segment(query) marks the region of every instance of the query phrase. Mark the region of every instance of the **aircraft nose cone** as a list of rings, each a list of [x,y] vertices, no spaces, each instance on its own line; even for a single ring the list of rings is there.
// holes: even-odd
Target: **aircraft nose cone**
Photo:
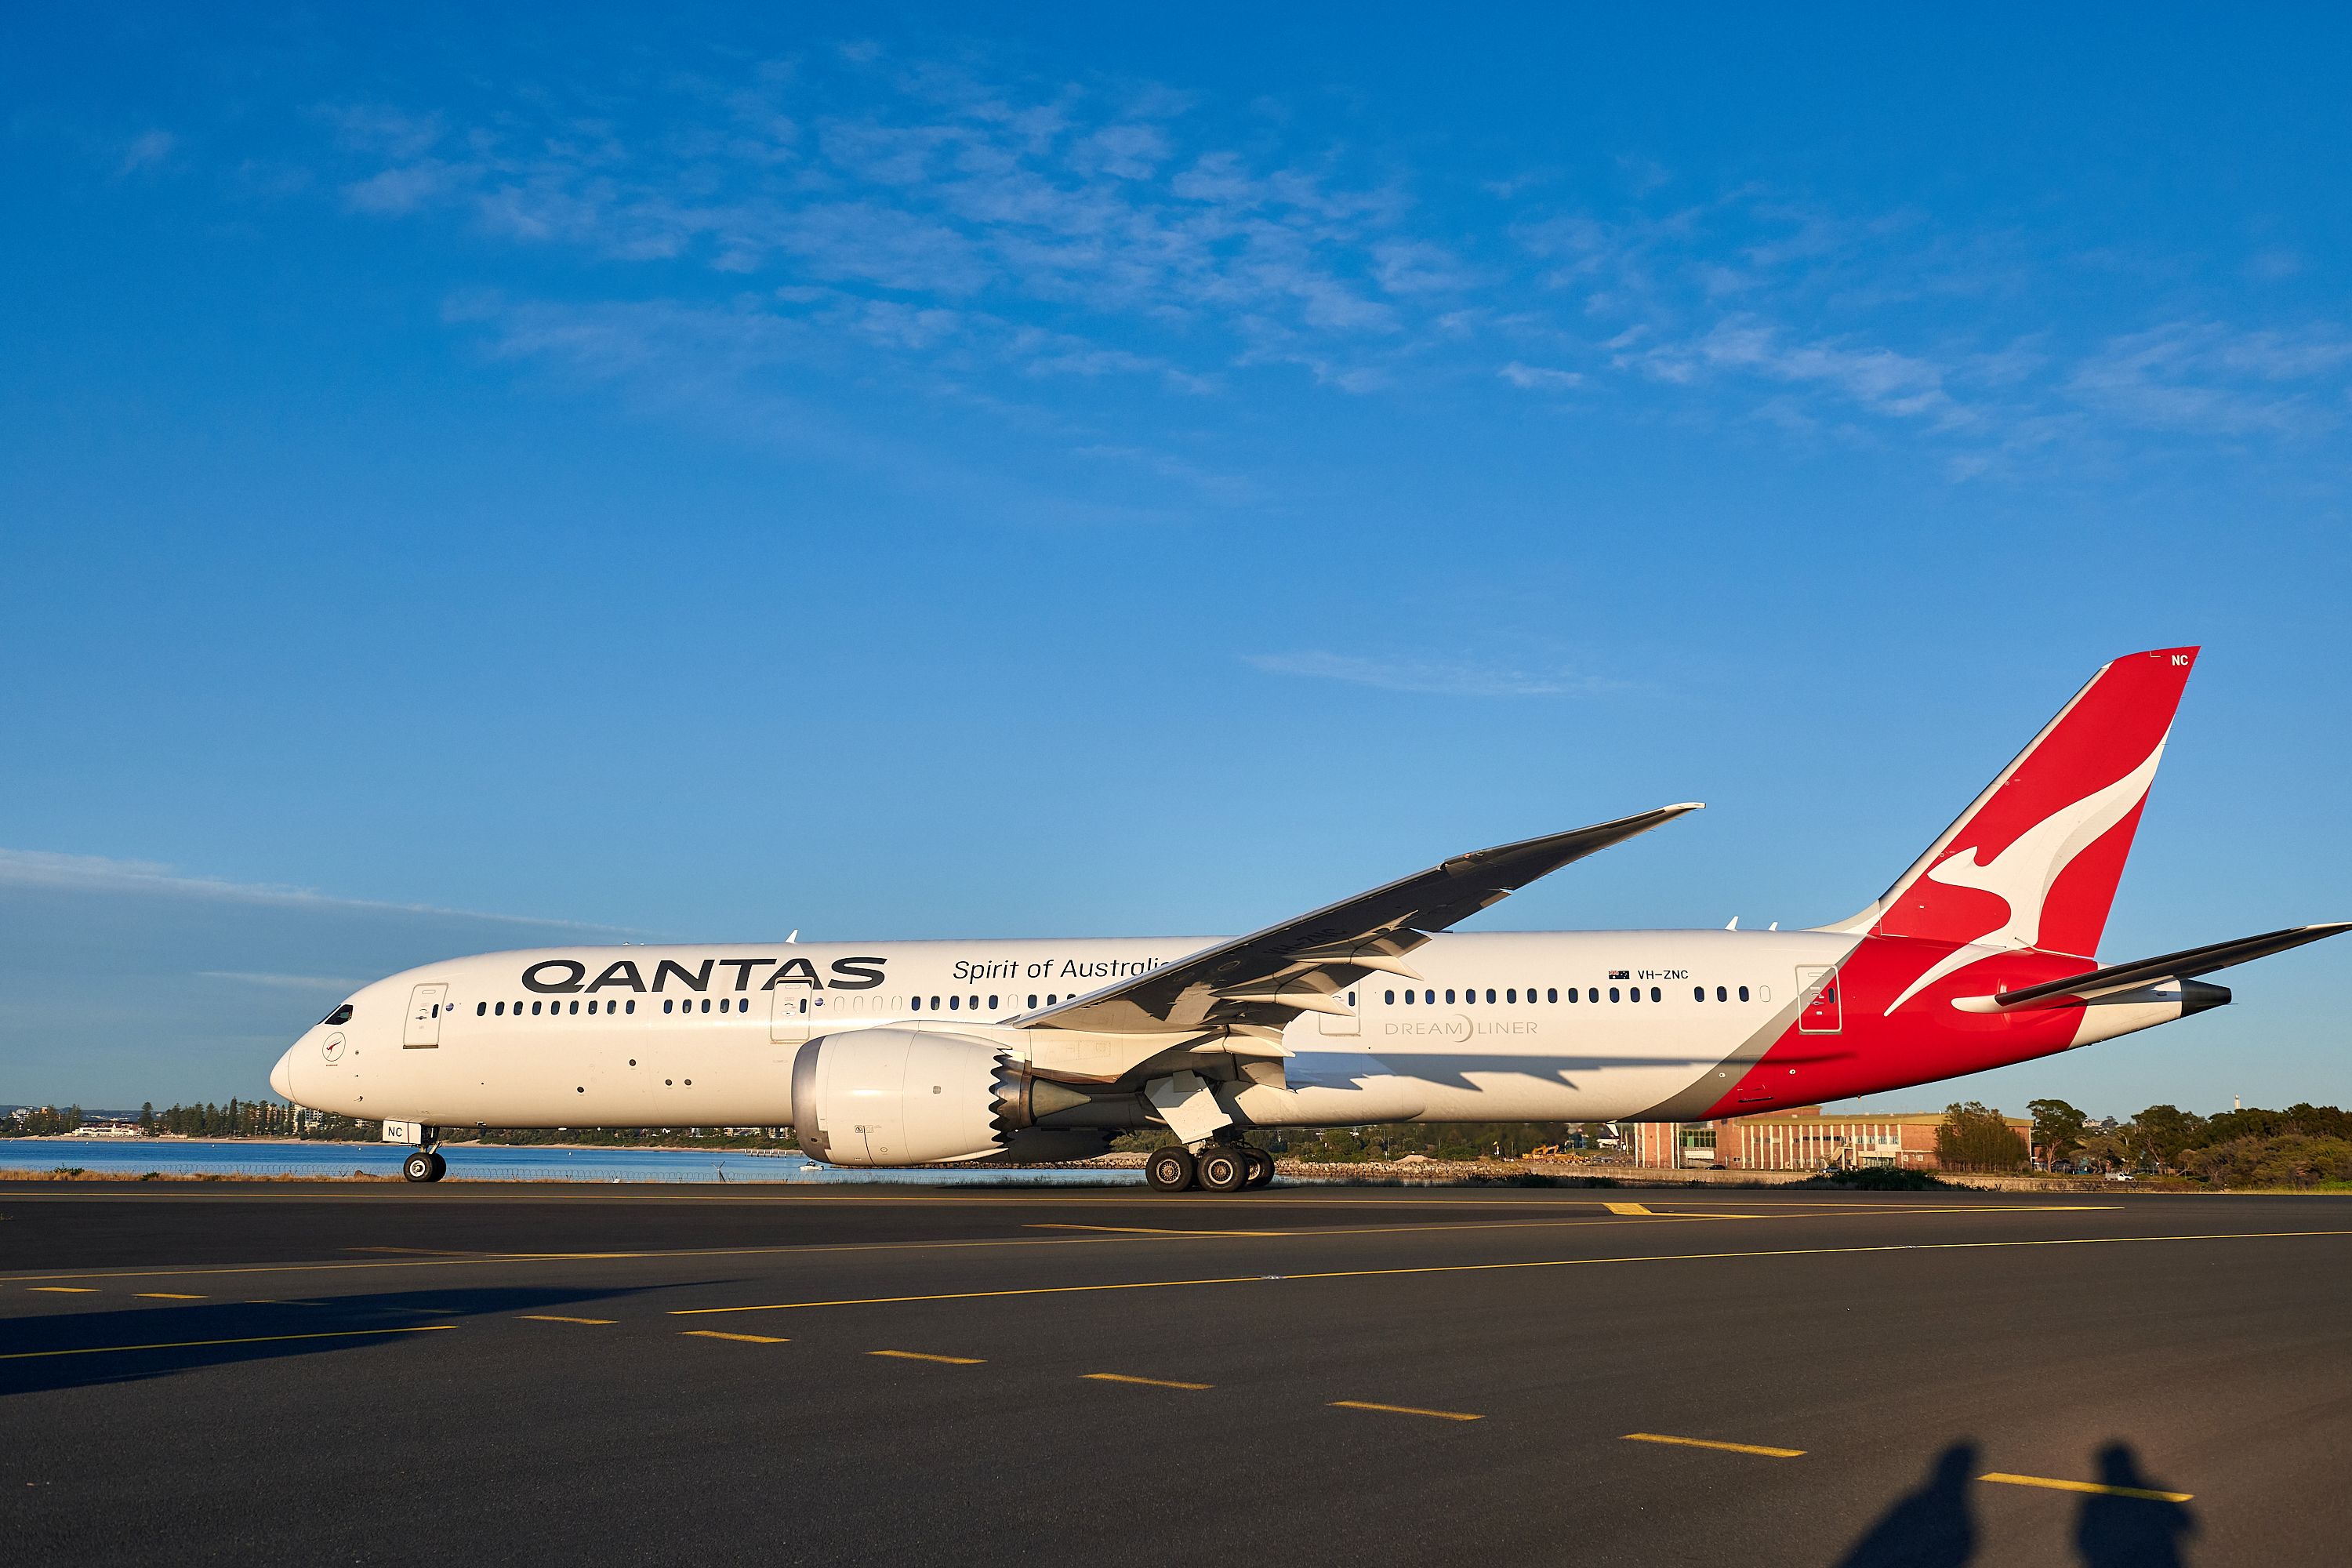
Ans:
[[[294,1100],[292,1082],[292,1066],[294,1051],[290,1047],[272,1068],[269,1076],[270,1086],[274,1092],[289,1102]]]

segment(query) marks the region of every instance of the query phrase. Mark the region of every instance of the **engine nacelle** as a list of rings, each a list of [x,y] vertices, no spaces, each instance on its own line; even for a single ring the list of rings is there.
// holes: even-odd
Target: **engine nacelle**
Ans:
[[[794,1062],[792,1087],[793,1121],[801,1148],[814,1158],[834,1164],[857,1166],[906,1165],[983,1159],[1002,1152],[1003,1136],[996,1117],[999,1074],[1010,1061],[1009,1054],[989,1042],[967,1037],[896,1028],[871,1028],[825,1036],[803,1045]]]

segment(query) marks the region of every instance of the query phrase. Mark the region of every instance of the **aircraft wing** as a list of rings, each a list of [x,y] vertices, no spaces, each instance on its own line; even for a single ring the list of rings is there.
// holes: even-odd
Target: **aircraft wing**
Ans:
[[[1403,955],[1441,931],[1571,862],[1701,807],[1687,802],[1582,828],[1473,852],[1265,930],[1223,942],[1142,976],[1126,980],[1014,1020],[1019,1026],[1123,1034],[1219,1031],[1276,1035],[1302,1012],[1349,1013],[1338,994],[1370,972],[1384,972],[1418,979]]]
[[[2053,1005],[2137,988],[2160,981],[2186,979],[2238,964],[2352,930],[2352,922],[2332,922],[2283,930],[2102,968],[2062,979],[1997,994],[1988,999],[2002,1011]]]

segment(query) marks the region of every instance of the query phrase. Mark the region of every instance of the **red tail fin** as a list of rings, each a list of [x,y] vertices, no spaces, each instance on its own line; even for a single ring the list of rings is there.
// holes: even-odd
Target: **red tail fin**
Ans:
[[[2128,655],[2106,664],[1878,902],[1839,929],[1958,942],[2043,949],[2090,959],[2095,954],[2178,703],[2199,649],[2186,647]]]

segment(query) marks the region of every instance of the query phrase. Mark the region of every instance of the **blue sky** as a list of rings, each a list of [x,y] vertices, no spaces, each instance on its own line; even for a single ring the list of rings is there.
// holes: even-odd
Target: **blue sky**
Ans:
[[[909,7],[663,12],[131,8],[22,23],[6,58],[0,356],[0,1101],[257,1094],[278,1048],[348,984],[436,955],[559,939],[1097,933],[1241,930],[1472,847],[1696,797],[1710,811],[1559,875],[1481,925],[1811,924],[1866,902],[2103,658],[2145,646],[2206,644],[2107,940],[2121,957],[2345,913],[2351,341],[2346,24],[2332,12],[1975,12],[1963,33],[1856,6],[1764,22],[1740,12],[1027,8],[1003,19]],[[2352,1099],[2342,952],[2326,945],[2238,973],[2239,1005],[2174,1028],[1911,1098],[2065,1096],[2098,1110]]]

